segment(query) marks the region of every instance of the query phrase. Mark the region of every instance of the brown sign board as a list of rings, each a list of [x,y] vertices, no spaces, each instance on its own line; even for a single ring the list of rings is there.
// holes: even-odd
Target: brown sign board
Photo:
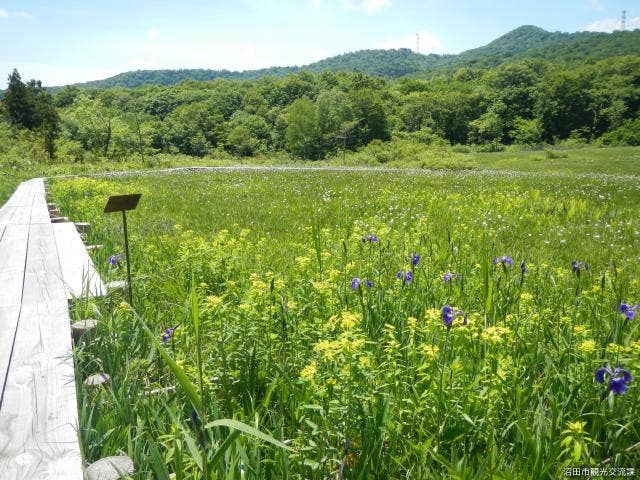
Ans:
[[[141,194],[132,194],[128,195],[118,195],[109,197],[104,209],[104,213],[121,212],[119,211],[133,210],[137,207]]]

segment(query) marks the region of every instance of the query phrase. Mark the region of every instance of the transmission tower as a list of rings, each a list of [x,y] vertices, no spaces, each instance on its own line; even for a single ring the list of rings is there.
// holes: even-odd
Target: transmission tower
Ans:
[[[624,10],[622,11],[621,22],[621,30],[624,31],[626,30],[626,10]]]
[[[419,53],[419,33],[416,33],[416,53]]]

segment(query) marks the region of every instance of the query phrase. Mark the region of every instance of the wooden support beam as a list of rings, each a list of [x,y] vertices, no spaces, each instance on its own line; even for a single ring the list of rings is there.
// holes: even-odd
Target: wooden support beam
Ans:
[[[73,338],[76,343],[83,337],[86,339],[92,336],[97,326],[98,321],[94,319],[86,319],[75,322],[71,324],[71,330]]]
[[[125,296],[128,290],[128,283],[124,280],[117,280],[113,281],[107,283],[106,286],[108,293],[119,293]]]
[[[110,376],[106,373],[98,373],[89,376],[83,382],[85,386],[92,387],[99,387],[107,384],[110,380]]]
[[[103,458],[88,466],[85,470],[87,480],[118,480],[126,476],[135,474],[134,462],[127,456],[123,454],[118,456],[112,456]]]
[[[75,222],[75,226],[79,233],[86,233],[90,230],[91,226],[91,224],[87,222]]]

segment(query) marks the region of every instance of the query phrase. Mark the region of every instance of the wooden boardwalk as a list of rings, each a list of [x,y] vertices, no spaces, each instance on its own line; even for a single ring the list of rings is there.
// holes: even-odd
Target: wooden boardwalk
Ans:
[[[78,417],[68,307],[68,299],[77,296],[102,294],[104,288],[73,224],[52,224],[49,217],[43,179],[34,179],[21,184],[14,194],[0,210],[0,386],[0,478],[15,480],[50,479],[81,480],[83,476],[78,436]]]

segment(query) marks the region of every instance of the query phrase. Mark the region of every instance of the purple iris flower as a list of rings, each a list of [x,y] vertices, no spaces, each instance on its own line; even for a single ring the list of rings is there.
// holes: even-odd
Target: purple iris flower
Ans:
[[[450,272],[446,272],[443,276],[443,281],[446,283],[450,282],[453,278],[454,279],[460,280],[461,276],[461,275],[454,273]]]
[[[444,324],[447,328],[451,328],[453,322],[457,317],[462,316],[463,318],[463,325],[467,325],[468,319],[464,311],[460,310],[456,310],[453,306],[446,305],[441,308],[442,315],[442,319]]]
[[[605,383],[605,378],[608,377],[608,391],[612,391],[616,395],[620,395],[625,393],[628,387],[627,386],[632,380],[631,374],[626,370],[620,367],[616,367],[613,371],[609,366],[606,365],[596,370],[595,375],[595,380],[600,383]]]
[[[178,327],[180,325],[175,325],[177,326],[166,328],[162,336],[162,343],[166,345],[166,344],[172,337],[175,331]]]
[[[503,256],[499,257],[497,256],[493,258],[493,265],[495,266],[499,263],[503,265],[507,265],[511,267],[512,267],[514,263],[512,258],[508,256]]]
[[[528,268],[526,267],[526,263],[524,259],[521,262],[520,266],[521,272],[523,275],[529,272]]]
[[[419,254],[415,253],[412,255],[412,259],[411,262],[413,267],[415,268],[418,264],[421,258],[421,257]]]
[[[571,264],[572,269],[573,273],[578,274],[582,270],[588,270],[589,268],[589,264],[577,260],[573,260]]]
[[[355,277],[352,279],[351,286],[352,290],[356,290],[363,284],[368,288],[372,287],[373,283],[370,279],[366,279],[362,280],[361,279],[360,277]]]
[[[619,305],[618,310],[619,313],[624,314],[627,319],[627,320],[631,320],[635,317],[637,310],[639,310],[640,309],[640,305],[636,305],[624,304],[624,303]]]
[[[372,243],[377,243],[379,242],[379,238],[377,236],[370,234],[363,236],[362,239],[361,239],[363,243],[369,242]]]
[[[413,272],[411,271],[400,271],[396,274],[396,278],[403,281],[404,284],[408,284],[411,283],[413,276]]]
[[[119,262],[119,261],[123,259],[123,256],[120,254],[114,254],[116,255],[112,255],[107,258],[107,262],[113,267],[117,266]]]

